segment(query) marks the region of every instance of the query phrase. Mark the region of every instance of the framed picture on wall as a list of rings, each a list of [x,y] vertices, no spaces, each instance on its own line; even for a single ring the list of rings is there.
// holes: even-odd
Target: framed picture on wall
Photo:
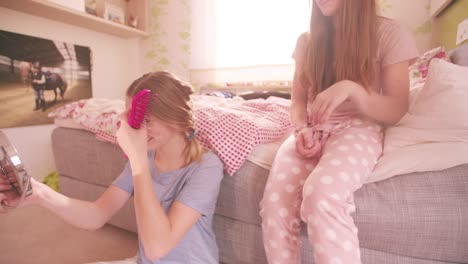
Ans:
[[[35,125],[52,124],[53,120],[47,117],[48,113],[65,104],[78,100],[92,98],[92,90],[91,73],[92,69],[91,48],[66,42],[46,39],[0,30],[0,128],[17,127]]]

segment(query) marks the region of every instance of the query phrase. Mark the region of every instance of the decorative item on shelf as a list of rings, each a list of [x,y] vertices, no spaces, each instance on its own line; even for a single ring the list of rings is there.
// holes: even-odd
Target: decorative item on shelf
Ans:
[[[138,6],[139,3],[137,2],[140,0],[125,0],[126,2],[126,13],[127,19],[126,24],[130,27],[135,28],[139,28]]]
[[[97,1],[95,0],[86,0],[85,5],[85,12],[92,15],[97,16]]]
[[[125,12],[123,8],[117,5],[105,2],[104,13],[104,18],[113,22],[121,24],[125,24]]]
[[[130,15],[129,17],[128,24],[130,27],[134,28],[138,28],[138,17],[133,15]]]

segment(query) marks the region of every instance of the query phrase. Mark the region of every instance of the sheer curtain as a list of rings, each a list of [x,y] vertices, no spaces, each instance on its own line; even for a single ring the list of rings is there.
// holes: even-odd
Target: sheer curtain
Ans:
[[[309,0],[191,0],[191,61],[190,65],[191,75],[191,81],[197,83],[206,83],[283,80],[291,80],[294,68],[294,62],[291,57],[298,36],[309,28],[310,6]]]

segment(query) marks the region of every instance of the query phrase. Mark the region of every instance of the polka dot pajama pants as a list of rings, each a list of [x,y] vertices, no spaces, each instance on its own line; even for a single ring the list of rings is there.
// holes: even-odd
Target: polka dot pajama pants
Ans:
[[[279,149],[269,176],[261,206],[261,211],[264,246],[269,264],[287,264],[300,263],[300,250],[301,244],[299,238],[302,219],[307,225],[308,236],[314,252],[315,264],[361,264],[357,229],[350,214],[355,211],[353,193],[360,188],[371,172],[382,152],[382,136],[381,127],[370,122],[358,119],[351,119],[344,122],[341,128],[334,129],[323,147],[322,156],[305,159],[296,152],[294,136],[289,137]]]

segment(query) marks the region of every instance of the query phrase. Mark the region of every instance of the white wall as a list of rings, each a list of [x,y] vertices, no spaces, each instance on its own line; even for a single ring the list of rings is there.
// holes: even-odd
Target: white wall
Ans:
[[[0,29],[7,31],[43,38],[62,41],[90,47],[92,54],[92,85],[93,97],[99,98],[122,99],[127,86],[141,74],[139,40],[134,39],[128,40],[107,34],[95,32],[90,30],[19,12],[4,8],[0,8]],[[55,125],[43,125],[3,129],[19,152],[29,172],[37,179],[41,179],[55,169],[52,153],[50,139],[51,132]]]

